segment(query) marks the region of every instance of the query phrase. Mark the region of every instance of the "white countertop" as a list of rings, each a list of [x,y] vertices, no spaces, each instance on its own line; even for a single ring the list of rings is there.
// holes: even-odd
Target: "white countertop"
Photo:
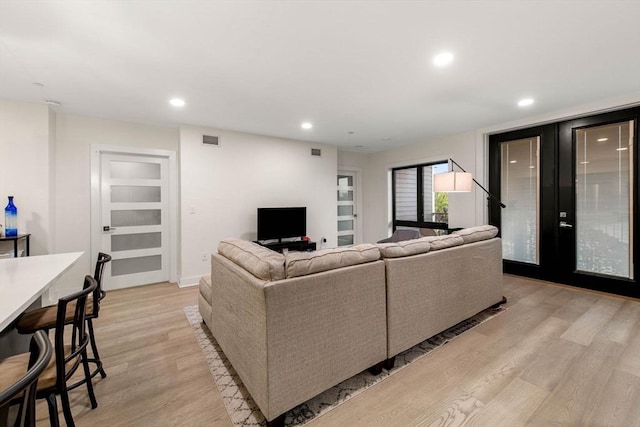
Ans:
[[[0,331],[3,330],[38,298],[64,273],[82,256],[84,252],[66,253],[5,259],[0,259]]]

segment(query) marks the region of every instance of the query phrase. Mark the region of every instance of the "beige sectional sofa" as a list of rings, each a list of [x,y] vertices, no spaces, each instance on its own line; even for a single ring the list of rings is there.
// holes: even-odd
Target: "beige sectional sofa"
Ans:
[[[361,245],[345,249],[280,254],[253,243],[230,238],[220,243],[217,253],[212,256],[212,267],[210,283],[202,279],[199,306],[203,319],[260,409],[270,424],[282,424],[286,411],[363,370],[376,366],[381,370],[387,354],[385,268],[378,249],[373,245]]]
[[[387,299],[387,368],[391,368],[396,355],[493,305],[503,302],[501,240],[495,237],[498,230],[492,226],[480,226],[458,231],[446,236],[428,237],[403,242],[379,245],[385,264]]]
[[[502,265],[500,240],[495,227],[481,226],[462,230],[447,236],[427,237],[403,242],[306,252],[292,252],[282,255],[253,243],[236,239],[223,240],[211,260],[211,276],[202,278],[200,285],[199,308],[204,320],[270,425],[283,424],[285,412],[338,383],[368,368],[379,369],[384,361],[390,369],[397,354],[502,300]]]

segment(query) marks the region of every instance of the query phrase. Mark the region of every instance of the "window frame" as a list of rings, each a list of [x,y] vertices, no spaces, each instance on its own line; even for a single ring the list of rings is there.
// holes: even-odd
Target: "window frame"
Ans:
[[[423,172],[425,167],[444,164],[448,165],[448,160],[430,162],[391,168],[392,200],[392,231],[394,231],[399,227],[423,228],[427,228],[443,230],[448,230],[448,222],[444,222],[424,221],[424,179]],[[396,172],[400,170],[412,169],[416,167],[417,189],[416,199],[417,205],[417,219],[422,218],[423,221],[396,220]]]

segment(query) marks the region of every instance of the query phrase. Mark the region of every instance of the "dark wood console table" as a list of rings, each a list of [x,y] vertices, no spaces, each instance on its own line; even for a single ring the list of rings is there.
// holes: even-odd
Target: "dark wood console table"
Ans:
[[[16,236],[0,236],[0,241],[13,241],[14,251],[14,257],[18,257],[18,243],[21,239],[25,241],[25,255],[28,256],[30,255],[30,234],[19,234]]]
[[[258,241],[254,241],[257,243],[272,250],[282,253],[284,249],[295,251],[316,251],[316,242],[306,241],[294,241],[282,242],[266,243],[262,243]]]

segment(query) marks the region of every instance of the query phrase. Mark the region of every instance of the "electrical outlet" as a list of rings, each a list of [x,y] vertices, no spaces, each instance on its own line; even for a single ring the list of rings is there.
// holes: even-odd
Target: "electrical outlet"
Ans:
[[[202,252],[201,255],[201,261],[206,262],[208,260],[208,256],[206,252]]]

